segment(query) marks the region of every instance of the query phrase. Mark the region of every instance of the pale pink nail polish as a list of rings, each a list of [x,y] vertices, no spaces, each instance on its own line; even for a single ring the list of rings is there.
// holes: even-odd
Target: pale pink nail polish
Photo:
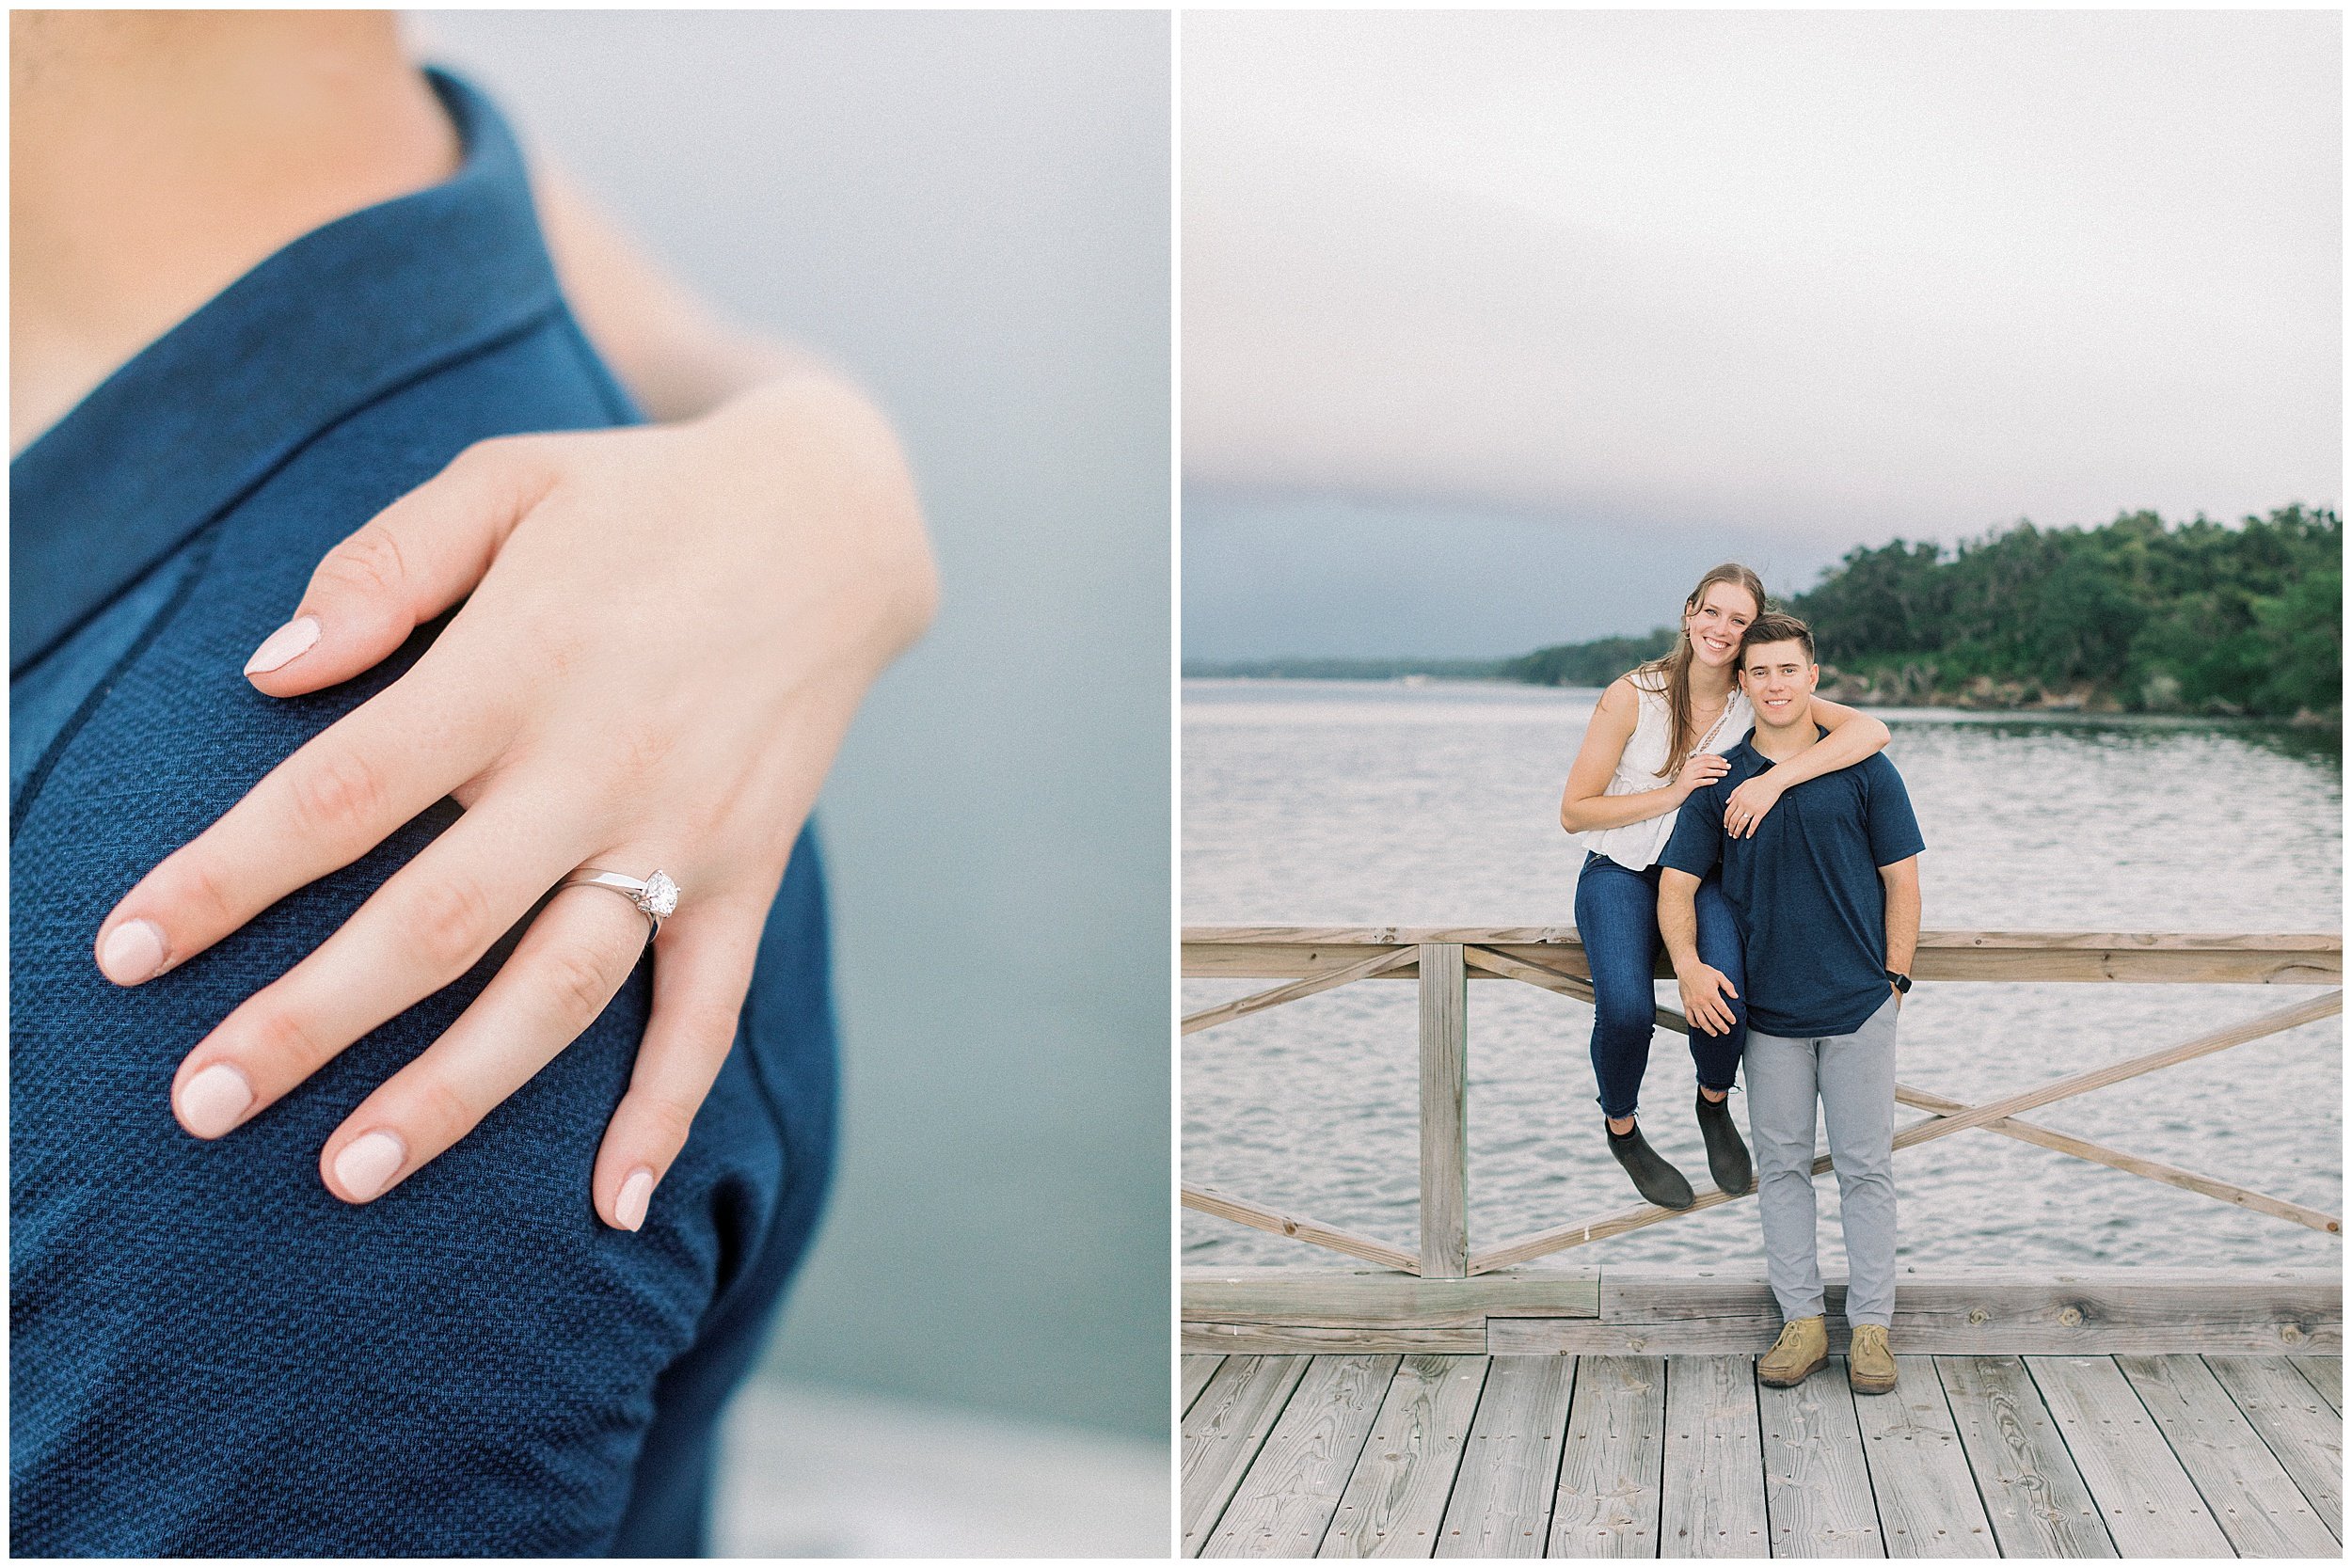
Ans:
[[[333,1163],[335,1177],[353,1201],[366,1201],[378,1196],[400,1167],[405,1157],[405,1144],[394,1134],[382,1131],[373,1131],[351,1142]]]
[[[655,1180],[650,1169],[641,1168],[632,1173],[625,1181],[616,1198],[615,1212],[621,1227],[632,1232],[640,1229],[645,1218]]]
[[[239,1069],[229,1063],[215,1063],[192,1075],[179,1091],[178,1107],[181,1123],[193,1134],[203,1139],[217,1138],[234,1128],[255,1098],[248,1081]]]
[[[98,953],[98,965],[109,980],[119,986],[134,986],[151,977],[162,968],[166,955],[162,930],[151,920],[136,919],[122,923],[107,935]]]
[[[278,628],[258,647],[243,669],[247,675],[276,671],[312,647],[321,637],[321,625],[315,617],[306,615]]]

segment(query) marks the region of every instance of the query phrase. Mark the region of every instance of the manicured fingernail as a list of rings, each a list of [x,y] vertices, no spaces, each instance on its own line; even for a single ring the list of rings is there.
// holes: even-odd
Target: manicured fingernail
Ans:
[[[98,964],[108,979],[119,986],[133,986],[151,978],[163,967],[166,948],[160,927],[149,920],[135,919],[124,922],[108,934],[99,950]]]
[[[650,1169],[640,1167],[626,1180],[616,1198],[615,1212],[621,1227],[632,1232],[640,1229],[645,1217],[655,1179]]]
[[[215,1063],[190,1077],[181,1089],[178,1100],[179,1117],[185,1129],[201,1139],[218,1138],[233,1129],[255,1098],[248,1081],[238,1069],[227,1063]]]
[[[278,628],[263,641],[244,667],[244,673],[249,674],[273,672],[308,651],[321,637],[321,625],[315,617],[305,615]]]
[[[382,1131],[373,1131],[353,1141],[335,1160],[333,1167],[337,1180],[353,1201],[366,1201],[377,1196],[400,1167],[405,1158],[405,1144],[394,1134]]]

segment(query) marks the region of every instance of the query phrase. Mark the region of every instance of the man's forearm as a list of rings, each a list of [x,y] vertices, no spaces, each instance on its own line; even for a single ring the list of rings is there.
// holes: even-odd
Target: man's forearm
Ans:
[[[1658,919],[1661,940],[1677,973],[1700,961],[1696,946],[1695,890],[1698,880],[1670,869],[1661,874],[1658,908]]]
[[[1919,889],[1915,879],[1907,884],[1889,887],[1886,900],[1885,922],[1886,968],[1895,973],[1910,974],[1915,960],[1920,928],[1922,903]]]

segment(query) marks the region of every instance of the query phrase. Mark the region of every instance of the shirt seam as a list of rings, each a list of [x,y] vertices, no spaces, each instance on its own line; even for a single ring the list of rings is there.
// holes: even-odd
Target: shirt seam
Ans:
[[[191,539],[229,516],[319,439],[387,400],[431,378],[520,340],[542,328],[550,315],[564,309],[559,299],[538,307],[524,317],[487,335],[448,350],[382,386],[297,440],[194,524],[183,537]],[[54,652],[137,585],[135,578],[60,628],[49,641],[12,664],[12,674],[27,670]]]
[[[54,770],[77,735],[111,695],[114,688],[183,609],[198,586],[206,578],[222,530],[225,513],[203,525],[191,545],[197,555],[184,580],[79,704],[29,772],[10,811],[9,834],[13,841]]]

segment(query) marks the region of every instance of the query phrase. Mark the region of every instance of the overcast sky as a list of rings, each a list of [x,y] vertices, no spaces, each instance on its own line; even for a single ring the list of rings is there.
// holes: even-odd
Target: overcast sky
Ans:
[[[1555,519],[1567,530],[1756,531],[1824,554],[1901,534],[1953,540],[2016,518],[2095,524],[2128,507],[2233,517],[2292,500],[2335,504],[2342,481],[2339,17],[2327,12],[1192,12],[1183,20],[1184,428],[1186,483],[1200,495],[1340,495]]]

